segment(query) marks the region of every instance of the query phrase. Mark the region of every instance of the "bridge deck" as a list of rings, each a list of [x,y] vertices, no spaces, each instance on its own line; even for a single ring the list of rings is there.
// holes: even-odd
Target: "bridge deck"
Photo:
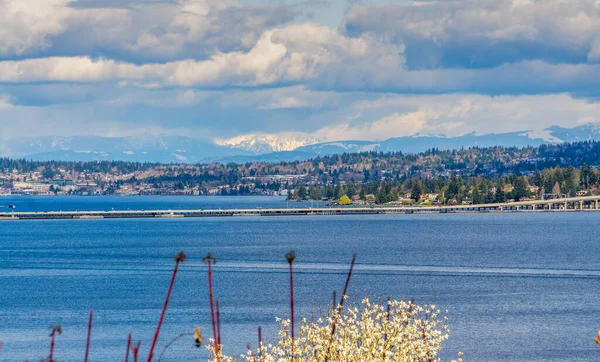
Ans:
[[[369,214],[401,214],[434,213],[487,212],[520,212],[543,211],[584,211],[599,210],[600,196],[586,196],[580,197],[549,200],[542,200],[495,204],[462,205],[446,206],[417,206],[411,207],[391,206],[347,207],[293,208],[224,209],[200,210],[121,210],[99,211],[58,211],[36,212],[0,212],[0,221],[5,220],[65,219],[92,219],[115,218],[156,218],[208,217],[243,216],[274,216],[297,215],[346,215]]]

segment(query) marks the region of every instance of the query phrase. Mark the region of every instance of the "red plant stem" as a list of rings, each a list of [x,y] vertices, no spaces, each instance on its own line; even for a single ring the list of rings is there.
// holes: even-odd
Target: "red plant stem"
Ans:
[[[222,345],[221,338],[221,331],[220,314],[219,301],[217,298],[216,303],[216,316],[217,330],[217,334],[218,344],[221,345]]]
[[[133,354],[134,362],[138,362],[138,355],[141,343],[141,341],[138,341],[137,346],[134,346],[133,349]]]
[[[259,325],[258,330],[258,358],[259,362],[262,354],[262,329]]]
[[[125,358],[125,362],[128,362],[130,353],[132,340],[132,336],[130,332],[128,338],[127,349]]]
[[[290,299],[291,321],[291,361],[293,362],[294,360],[294,347],[295,337],[294,330],[295,332],[294,303],[294,291],[293,274],[293,270],[292,263],[289,263],[290,279]]]
[[[86,350],[85,355],[84,362],[87,362],[88,360],[90,346],[91,336],[92,325],[93,315],[93,309],[91,309],[89,314],[88,329],[87,337]]]
[[[179,265],[180,261],[176,261],[171,280],[168,290],[164,305],[162,311],[159,321],[150,350],[148,357],[147,362],[151,362],[153,357],[154,349],[156,345],[159,335],[160,331],[168,305],[169,301],[171,295],[175,280]]]
[[[387,333],[390,320],[390,310],[391,296],[389,296],[387,300],[386,320],[386,325],[384,335],[384,341],[387,341]]]
[[[353,254],[353,258],[351,264],[347,277],[344,288],[342,296],[340,302],[338,306],[338,312],[341,312],[347,292],[349,284],[353,270],[355,264],[356,258],[356,254]],[[334,327],[335,329],[335,324]]]
[[[209,294],[209,298],[211,313],[211,319],[212,323],[213,335],[215,343],[215,350],[217,362],[220,362],[219,342],[217,334],[215,318],[215,313],[213,299],[212,275],[211,261],[209,258],[207,262],[208,266],[208,274]]]
[[[49,362],[53,362],[53,353],[55,342],[55,330],[53,330],[51,334],[51,341],[49,357]]]
[[[357,254],[353,254],[353,258],[351,264],[347,277],[344,288],[339,305],[337,307],[337,316],[335,316],[334,321],[332,327],[331,336],[328,347],[326,357],[324,362],[329,362],[329,357],[331,346],[332,341],[335,334],[336,328],[337,319],[341,313],[343,306],[344,301],[347,294],[347,292],[353,269],[355,264]]]

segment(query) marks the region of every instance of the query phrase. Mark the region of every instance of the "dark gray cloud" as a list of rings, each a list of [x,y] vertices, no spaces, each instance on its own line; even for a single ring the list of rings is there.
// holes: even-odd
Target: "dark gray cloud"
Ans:
[[[86,1],[52,0],[42,6],[17,0],[6,0],[8,5],[0,5],[0,34],[4,34],[0,42],[0,59],[21,59],[27,56],[80,56],[101,57],[140,64],[148,62],[162,62],[183,59],[204,59],[217,52],[246,51],[252,47],[263,32],[289,22],[297,15],[297,8],[288,5],[273,3],[258,5],[248,5],[232,0],[124,1],[101,0],[97,2]]]
[[[367,34],[406,45],[407,66],[412,69],[451,68],[458,67],[471,68],[494,67],[507,63],[528,60],[541,60],[551,63],[584,63],[600,61],[600,2],[592,0],[450,0],[431,2],[421,2],[413,4],[383,5],[375,6],[369,5],[353,7],[347,12],[343,29],[351,37]]]

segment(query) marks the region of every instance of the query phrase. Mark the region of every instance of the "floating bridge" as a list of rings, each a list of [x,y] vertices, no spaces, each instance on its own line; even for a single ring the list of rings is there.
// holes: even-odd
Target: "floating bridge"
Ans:
[[[399,206],[331,207],[273,208],[237,209],[208,209],[186,210],[121,210],[99,211],[56,211],[34,212],[0,212],[0,221],[22,220],[59,219],[105,219],[128,218],[172,218],[195,217],[290,216],[301,215],[350,215],[383,214],[458,213],[493,212],[539,212],[596,211],[600,211],[600,196],[584,196],[571,198],[514,202],[510,203],[443,206],[415,206],[409,207]]]

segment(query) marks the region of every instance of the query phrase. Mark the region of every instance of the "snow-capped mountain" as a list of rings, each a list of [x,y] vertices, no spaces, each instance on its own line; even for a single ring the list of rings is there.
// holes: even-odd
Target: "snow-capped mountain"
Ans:
[[[232,162],[277,162],[289,160],[305,160],[321,155],[326,155],[370,151],[393,152],[421,152],[433,148],[442,150],[475,147],[506,146],[538,146],[544,144],[593,140],[600,141],[600,124],[587,124],[571,128],[566,128],[555,126],[542,130],[529,130],[518,132],[479,135],[472,133],[456,137],[449,137],[437,135],[418,135],[394,138],[381,141],[352,140],[319,143],[316,137],[298,133],[276,134],[254,134],[212,141],[194,139],[180,136],[164,136],[145,135],[134,137],[99,137],[95,136],[73,137],[40,137],[0,142],[0,156],[38,160],[64,160],[68,161],[113,160],[171,163]]]
[[[392,152],[399,151],[411,153],[423,152],[432,148],[436,148],[442,150],[474,147],[511,146],[521,147],[532,146],[539,146],[543,144],[553,144],[567,142],[575,142],[589,140],[595,140],[600,141],[600,123],[595,124],[588,124],[572,128],[553,126],[543,130],[533,130],[496,134],[487,134],[479,135],[474,132],[456,137],[447,137],[443,135],[425,135],[417,134],[412,136],[392,138],[382,141],[340,141],[315,144],[301,147],[295,150],[323,155],[353,152],[373,151]]]
[[[258,154],[274,152],[291,151],[300,147],[320,142],[317,138],[298,133],[284,133],[280,134],[248,134],[226,139],[218,139],[214,141],[217,145],[245,150]]]
[[[221,157],[252,154],[247,151],[219,146],[210,141],[200,140],[180,136],[150,135],[142,135],[133,137],[107,137],[89,136],[67,137],[39,137],[27,139],[18,139],[3,143],[0,147],[1,156],[17,158],[25,158],[37,160],[55,160],[78,161],[101,160],[114,160],[171,163],[197,163]]]
[[[587,141],[596,140],[600,139],[600,122],[596,123],[591,123],[572,128],[564,128],[556,126],[549,127],[547,130],[551,133],[551,135],[559,139],[564,142],[570,142]]]

